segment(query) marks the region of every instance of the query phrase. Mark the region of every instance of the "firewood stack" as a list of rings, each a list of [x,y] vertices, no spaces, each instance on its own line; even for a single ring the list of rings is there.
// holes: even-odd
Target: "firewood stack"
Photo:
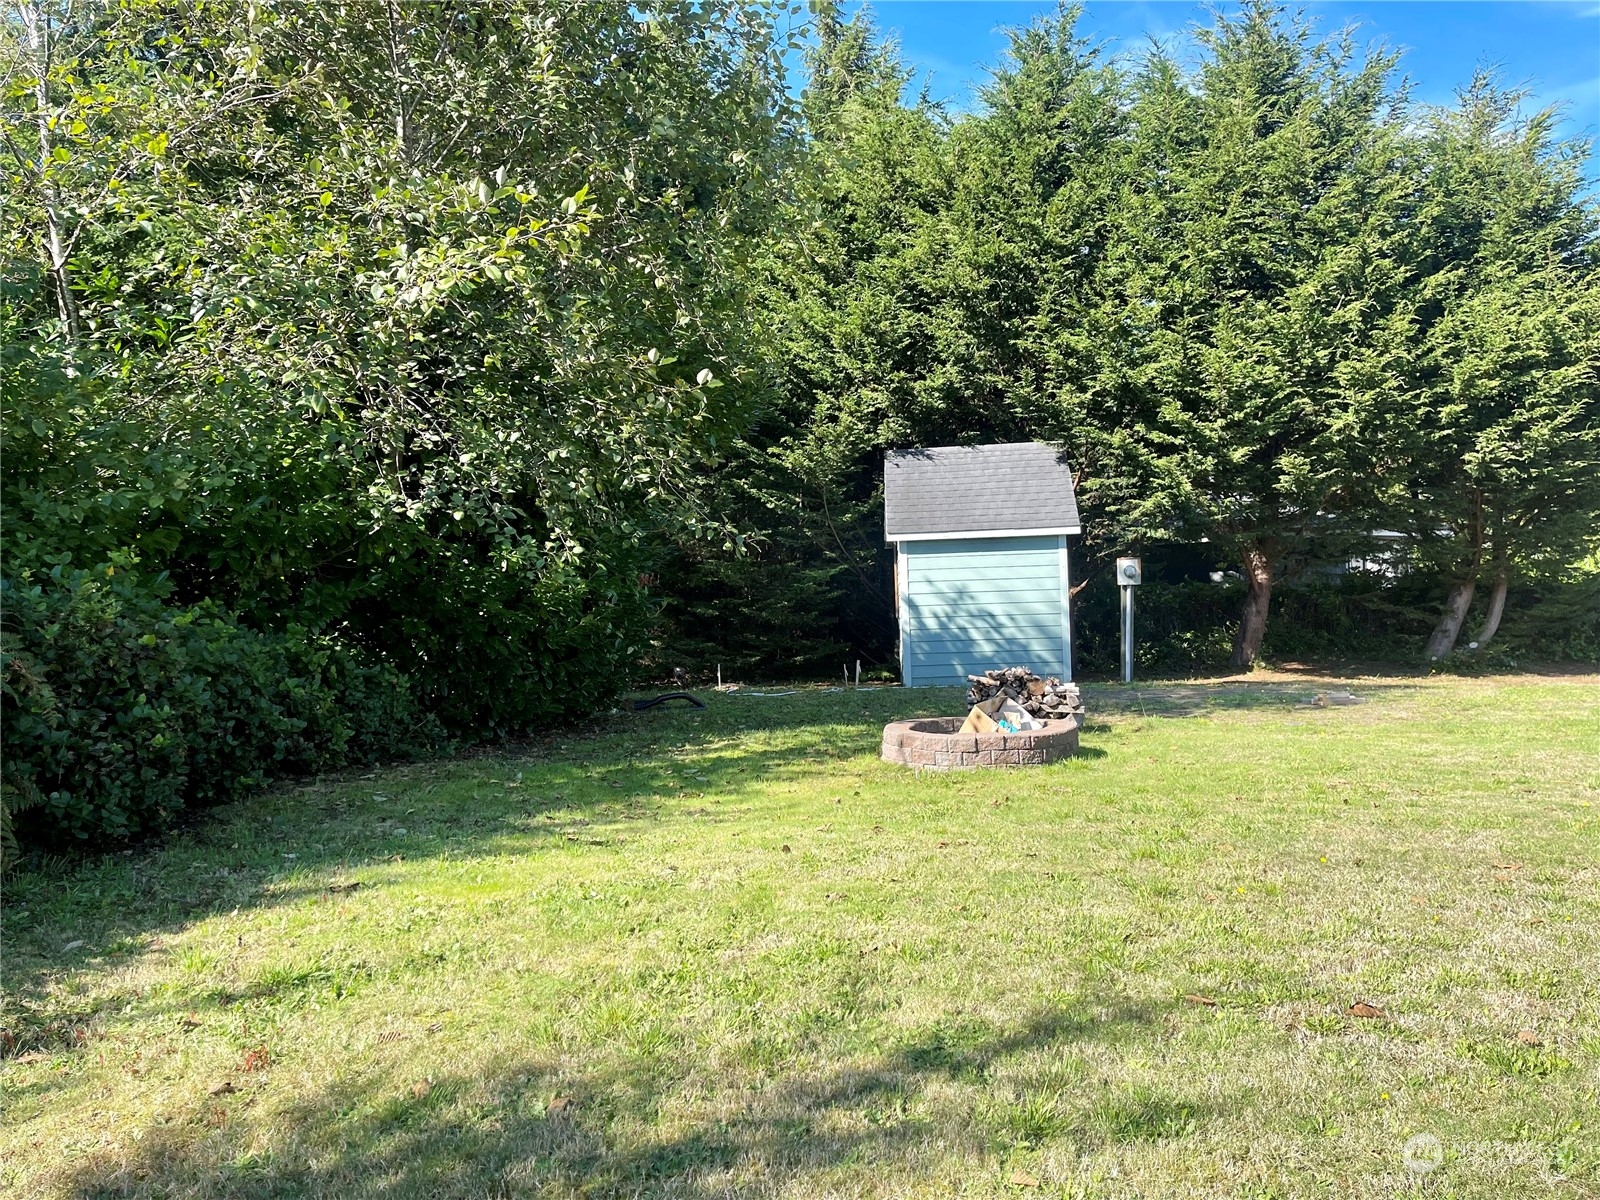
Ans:
[[[1003,693],[1013,699],[1032,715],[1041,720],[1063,719],[1070,716],[1083,717],[1084,709],[1078,687],[1053,677],[1043,679],[1022,666],[988,671],[981,675],[969,675],[969,708]]]

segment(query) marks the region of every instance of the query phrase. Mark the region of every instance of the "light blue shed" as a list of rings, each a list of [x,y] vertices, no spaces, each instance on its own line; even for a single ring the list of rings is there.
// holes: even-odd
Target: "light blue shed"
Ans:
[[[893,452],[886,456],[885,487],[886,538],[896,549],[896,583],[902,680],[906,686],[965,685],[967,676],[1000,667],[1025,666],[1040,675],[1072,679],[1072,639],[1069,602],[1068,536],[1081,532],[1071,470],[1057,449],[1037,442],[971,447],[943,447]]]

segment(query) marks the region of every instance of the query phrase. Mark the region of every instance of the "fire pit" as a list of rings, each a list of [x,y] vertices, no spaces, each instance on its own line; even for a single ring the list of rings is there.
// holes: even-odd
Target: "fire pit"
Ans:
[[[1048,764],[1070,756],[1077,751],[1080,719],[1077,715],[1046,721],[1042,729],[1009,733],[972,734],[959,732],[965,718],[959,717],[926,718],[890,723],[884,727],[881,756],[885,761],[933,769],[955,769],[985,766],[1012,767]]]

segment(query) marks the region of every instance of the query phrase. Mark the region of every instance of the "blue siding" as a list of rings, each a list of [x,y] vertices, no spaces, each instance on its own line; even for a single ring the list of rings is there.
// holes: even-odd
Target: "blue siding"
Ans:
[[[902,542],[901,615],[902,678],[907,687],[965,683],[966,676],[999,666],[1026,666],[1041,675],[1067,675],[1068,635],[1064,626],[1064,590],[1060,538],[1052,536]]]

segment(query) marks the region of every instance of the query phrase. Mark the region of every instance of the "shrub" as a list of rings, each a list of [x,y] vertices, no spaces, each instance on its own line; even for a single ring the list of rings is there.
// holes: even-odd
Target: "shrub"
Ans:
[[[645,639],[649,613],[630,548],[607,545],[578,565],[547,562],[536,573],[502,569],[483,558],[459,554],[419,555],[382,579],[382,593],[348,611],[348,622],[366,644],[378,646],[410,672],[417,702],[437,717],[451,737],[470,743],[520,737],[604,707],[631,683]]]
[[[663,596],[657,626],[657,639],[648,661],[649,672],[659,679],[682,667],[695,677],[708,678],[720,665],[734,678],[753,680],[807,678],[837,672],[839,663],[862,653],[837,635],[847,607],[839,568],[807,560],[796,540],[739,553],[708,546],[685,545],[666,557],[661,569]]]
[[[1241,602],[1242,586],[1238,583],[1181,582],[1169,583],[1153,579],[1137,589],[1135,600],[1135,636],[1138,664],[1144,668],[1159,667],[1168,669],[1209,666],[1226,661]],[[1120,600],[1117,588],[1108,580],[1085,589],[1074,604],[1074,674],[1084,677],[1115,674],[1120,668]]]
[[[408,679],[390,665],[372,662],[337,640],[296,629],[270,634],[243,626],[213,602],[178,608],[163,601],[154,585],[114,561],[87,570],[59,564],[0,582],[4,627],[0,634],[0,686],[5,746],[4,807],[21,840],[122,838],[161,827],[183,808],[234,799],[272,778],[415,752],[438,741],[437,725],[419,712]]]

